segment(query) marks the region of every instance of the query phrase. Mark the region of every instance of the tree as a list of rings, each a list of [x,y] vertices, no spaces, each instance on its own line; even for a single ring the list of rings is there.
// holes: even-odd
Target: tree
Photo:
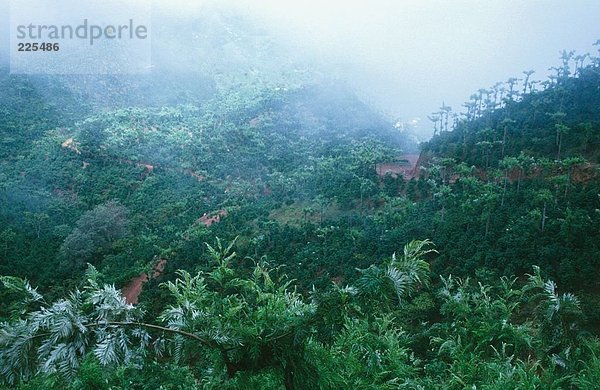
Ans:
[[[571,293],[565,293],[561,294],[557,293],[557,286],[555,282],[551,280],[544,280],[541,276],[540,267],[534,266],[534,274],[528,275],[529,279],[527,285],[523,288],[527,292],[532,291],[536,293],[529,295],[531,301],[536,304],[535,311],[535,315],[541,329],[541,332],[544,338],[544,353],[548,354],[558,365],[565,365],[565,359],[569,354],[569,350],[574,347],[575,342],[579,332],[578,323],[582,313],[579,300],[576,296]]]
[[[394,302],[399,302],[403,299],[411,295],[421,286],[429,282],[429,265],[424,258],[428,253],[438,253],[435,249],[429,248],[432,246],[432,242],[428,240],[414,240],[405,245],[403,254],[399,259],[394,252],[390,260],[384,262],[383,266],[375,265],[371,265],[369,268],[360,270],[361,276],[357,282],[357,287],[360,293],[367,296],[375,297],[375,301]]]
[[[527,92],[527,88],[529,87],[531,93],[531,86],[529,83],[530,76],[536,71],[532,70],[526,70],[528,71],[523,71],[523,74],[525,74],[525,78],[523,84],[523,94],[524,96]]]
[[[552,193],[548,189],[543,189],[538,191],[534,194],[534,198],[535,202],[543,204],[542,209],[540,227],[541,232],[544,232],[546,223],[547,215],[547,203],[553,199]]]
[[[569,133],[570,129],[569,127],[563,124],[559,123],[555,124],[556,136],[557,154],[556,159],[559,160],[561,159],[561,153],[563,141],[564,136]]]
[[[433,136],[434,136],[438,133],[438,129],[437,124],[439,120],[441,122],[441,118],[438,114],[440,113],[433,113],[433,114],[428,116],[428,119],[432,122],[433,122],[434,127],[433,132]],[[441,125],[440,123],[440,129],[441,129]],[[441,130],[440,131],[441,134]]]
[[[578,165],[585,163],[586,161],[584,158],[580,157],[570,157],[568,158],[563,160],[562,163],[565,168],[566,166],[567,174],[567,182],[565,186],[564,196],[567,197],[569,188],[571,185],[573,168]]]
[[[8,250],[10,246],[14,241],[16,239],[17,235],[12,228],[6,228],[8,229],[3,229],[0,233],[0,240],[2,243],[3,259],[7,262]]]
[[[575,65],[575,76],[579,76],[582,69],[584,69],[584,63],[586,59],[590,57],[589,53],[586,53],[581,55],[577,55],[574,57]]]
[[[520,79],[512,77],[507,80],[508,88],[508,100],[512,103],[515,99],[515,94],[518,94],[518,92],[515,88],[516,84],[520,81]]]
[[[571,74],[570,69],[570,62],[573,58],[575,54],[575,51],[571,51],[563,50],[559,53],[561,54],[562,66],[561,72],[560,76],[561,76],[566,79]]]
[[[440,124],[440,132],[444,131],[448,132],[449,130],[449,119],[452,108],[449,106],[445,105],[445,102],[443,102],[439,112]]]
[[[109,249],[116,240],[126,237],[128,233],[127,209],[117,201],[109,201],[109,202],[99,205],[83,214],[77,222],[76,226],[70,234],[65,239],[59,251],[59,255],[65,268],[80,268],[93,259],[94,254],[103,252]]]
[[[505,118],[501,123],[502,126],[503,124],[503,135],[502,146],[501,157],[504,158],[506,146],[507,138],[510,129],[511,131],[516,122],[513,120],[509,118]]]
[[[218,239],[215,247],[207,245],[215,267],[209,272],[193,276],[182,270],[175,281],[164,284],[171,294],[174,303],[166,308],[160,318],[161,324],[142,322],[143,310],[126,303],[119,290],[110,285],[98,286],[98,271],[90,266],[86,276],[87,282],[83,290],[77,290],[68,297],[30,313],[9,324],[3,324],[0,330],[0,371],[9,384],[30,378],[37,373],[59,373],[67,378],[73,378],[83,359],[90,350],[102,365],[112,365],[134,360],[151,352],[158,356],[169,354],[177,361],[190,363],[203,359],[205,365],[214,369],[217,377],[224,373],[231,378],[241,373],[275,369],[281,372],[286,388],[298,388],[302,382],[310,380],[310,376],[302,376],[302,369],[310,369],[303,360],[303,347],[306,334],[304,327],[310,322],[315,309],[314,305],[305,303],[300,295],[290,289],[290,282],[283,283],[273,280],[268,265],[257,263],[250,277],[237,277],[230,262],[236,257],[232,244],[225,246]]]
[[[47,227],[49,223],[50,218],[46,213],[42,213],[24,212],[24,216],[26,225],[34,232],[37,239],[41,239],[42,233]]]

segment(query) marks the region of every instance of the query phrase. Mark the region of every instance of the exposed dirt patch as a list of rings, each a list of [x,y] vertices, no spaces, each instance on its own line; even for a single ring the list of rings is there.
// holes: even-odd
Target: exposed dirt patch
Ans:
[[[167,260],[165,259],[160,259],[156,264],[153,270],[153,278],[157,278],[158,277],[163,273],[167,263]]]
[[[152,173],[159,167],[164,170],[174,172],[185,175],[190,176],[200,182],[205,181],[207,177],[189,168],[184,169],[179,167],[170,167],[162,166],[159,164],[151,164],[151,163],[142,161],[138,162],[129,159],[117,158],[113,158],[110,160],[123,164],[134,166],[138,168],[143,168],[141,175],[141,179],[144,179]],[[82,154],[78,147],[78,143],[71,137],[64,141],[61,145],[62,148],[72,151],[78,154]],[[84,160],[82,169],[85,169],[91,164]],[[157,130],[153,127],[148,130],[155,131]]]
[[[586,184],[593,180],[597,178],[599,174],[598,167],[596,164],[585,163],[575,167],[572,173],[572,181],[579,183]]]
[[[61,145],[62,148],[68,149],[73,151],[78,154],[82,154],[81,153],[76,144],[73,138],[68,138],[68,139],[64,141]]]
[[[137,304],[139,296],[142,290],[143,283],[147,281],[148,277],[146,273],[143,273],[138,276],[132,279],[126,286],[121,289],[122,293],[127,303],[132,304]]]
[[[137,304],[144,283],[150,279],[147,273],[142,273],[131,280],[126,286],[121,289],[122,293],[127,303],[132,304]],[[162,274],[167,263],[167,259],[161,259],[156,262],[153,268],[151,278],[158,278]]]
[[[210,213],[211,214],[206,213],[201,217],[198,220],[198,222],[203,223],[206,227],[210,227],[213,223],[217,223],[220,222],[221,218],[227,216],[228,214],[227,210],[223,209],[216,212]]]
[[[420,155],[418,154],[408,154],[400,157],[395,161],[382,163],[376,165],[376,169],[378,176],[382,177],[389,173],[396,179],[401,174],[406,181],[418,176],[418,166]]]
[[[155,264],[151,272],[151,277],[146,273],[142,273],[130,280],[128,284],[121,289],[122,293],[127,303],[132,304],[137,304],[143,287],[143,284],[150,279],[158,278],[163,273],[167,263],[167,259],[159,259]],[[206,227],[210,227],[214,223],[220,222],[221,218],[228,215],[227,210],[223,209],[209,214],[206,213],[198,219],[198,223],[203,223]]]

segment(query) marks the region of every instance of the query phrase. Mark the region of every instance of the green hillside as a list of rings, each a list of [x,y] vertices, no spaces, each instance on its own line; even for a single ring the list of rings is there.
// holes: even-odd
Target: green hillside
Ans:
[[[450,126],[450,109],[444,106],[434,119],[437,135],[421,145],[338,79],[291,72],[269,80],[266,68],[235,77],[200,68],[193,84],[185,82],[178,70],[156,78],[15,76],[0,72],[0,311],[0,387],[9,389],[333,389],[596,388],[600,382],[600,292],[597,279],[600,269],[600,62],[595,57],[590,65],[571,68],[569,58],[555,77],[536,90],[527,80],[521,88],[481,90],[465,105],[467,112]],[[213,44],[223,50],[222,64],[242,56],[256,46]],[[254,66],[267,66],[266,54]],[[166,90],[147,100],[145,93]]]

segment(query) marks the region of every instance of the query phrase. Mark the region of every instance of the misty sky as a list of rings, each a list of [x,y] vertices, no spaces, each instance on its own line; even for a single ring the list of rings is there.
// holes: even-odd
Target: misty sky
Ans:
[[[423,118],[420,128],[428,131],[432,127],[425,116],[437,109],[443,100],[457,111],[475,90],[521,74],[523,70],[536,69],[535,79],[546,78],[548,68],[559,63],[559,50],[573,49],[579,52],[596,52],[593,42],[600,38],[600,0],[561,1],[557,0],[541,1],[522,0],[467,1],[329,0],[226,0],[228,6],[251,18],[272,33],[286,45],[313,56],[333,75],[347,80],[388,115],[404,119]],[[154,3],[153,24],[162,13],[196,15],[215,2],[167,0]],[[0,36],[7,33],[7,0],[0,0]],[[0,43],[6,46],[6,37]]]
[[[572,1],[395,1],[391,0],[351,1],[345,0],[325,1],[307,0],[303,1],[244,1],[245,10],[261,17],[283,36],[309,43],[321,56],[323,60],[345,75],[364,91],[388,113],[409,120],[416,117],[425,119],[420,127],[429,130],[431,126],[425,116],[437,109],[444,100],[456,110],[479,88],[485,88],[514,76],[522,76],[521,71],[531,69],[536,70],[535,79],[546,78],[548,67],[559,64],[559,50],[566,49],[595,53],[597,48],[591,45],[600,37],[600,0]]]

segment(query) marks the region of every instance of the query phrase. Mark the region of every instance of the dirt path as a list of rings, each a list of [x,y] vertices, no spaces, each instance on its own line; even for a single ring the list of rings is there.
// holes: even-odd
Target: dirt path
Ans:
[[[167,259],[160,259],[155,263],[150,276],[146,273],[142,273],[130,280],[128,284],[121,289],[122,293],[127,303],[134,305],[139,302],[139,296],[142,290],[143,284],[150,279],[158,278],[163,273],[167,263]],[[202,223],[207,227],[209,227],[214,223],[219,223],[222,217],[227,216],[227,210],[223,209],[209,214],[207,212],[197,220]]]
[[[126,286],[122,288],[122,293],[127,303],[134,305],[138,303],[138,299],[141,292],[143,283],[147,281],[148,277],[146,273],[143,273],[138,276],[132,279]]]
[[[151,278],[156,278],[160,276],[164,271],[167,261],[166,259],[161,259],[156,262],[153,268],[151,277],[149,277],[147,273],[142,273],[136,277],[132,279],[126,286],[121,289],[122,293],[125,298],[126,302],[130,304],[137,304],[138,302],[140,293],[141,293],[143,284]]]

